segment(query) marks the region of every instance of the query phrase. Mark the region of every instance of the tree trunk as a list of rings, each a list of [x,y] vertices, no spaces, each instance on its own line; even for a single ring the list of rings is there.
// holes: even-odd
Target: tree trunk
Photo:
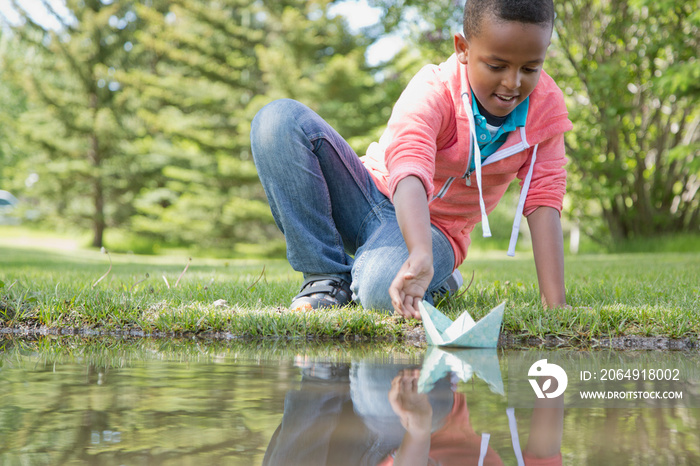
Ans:
[[[103,245],[103,239],[105,227],[104,210],[104,202],[103,189],[101,177],[97,176],[94,181],[94,186],[93,184],[94,191],[93,195],[94,205],[93,230],[93,237],[92,246],[100,249]]]
[[[103,247],[103,239],[105,227],[104,206],[104,191],[102,179],[101,166],[102,158],[100,152],[99,142],[97,134],[94,131],[90,136],[90,144],[88,156],[92,164],[95,169],[93,173],[93,205],[94,209],[93,218],[93,237],[92,246],[98,248]],[[98,97],[96,93],[90,94],[90,105],[94,113],[98,106]]]

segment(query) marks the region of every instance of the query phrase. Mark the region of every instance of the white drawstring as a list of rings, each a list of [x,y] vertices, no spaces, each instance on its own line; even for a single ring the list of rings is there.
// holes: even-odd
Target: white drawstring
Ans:
[[[515,249],[518,238],[519,232],[524,206],[529,189],[537,153],[538,145],[535,145],[532,156],[530,166],[522,187],[518,204],[513,224],[509,246],[507,255],[513,257],[515,254]]]
[[[506,413],[508,417],[509,423],[509,428],[511,433],[511,437],[513,449],[515,454],[518,466],[524,466],[524,461],[520,445],[518,432],[517,429],[517,424],[514,412],[514,408],[510,407],[511,408],[507,408]]]
[[[478,466],[483,466],[483,463],[485,458],[488,451],[488,445],[490,437],[490,433],[483,433],[481,436],[480,454],[478,462]]]
[[[474,159],[476,178],[479,196],[479,201],[481,216],[482,229],[484,237],[491,237],[491,232],[485,207],[485,203],[483,197],[481,171],[482,166],[481,159],[481,152],[478,144],[476,132],[475,120],[469,99],[469,93],[466,92],[461,95],[464,108],[469,120],[470,127],[471,153]],[[523,183],[513,224],[507,256],[514,256],[520,228],[524,206],[527,197],[536,159],[538,145],[536,145],[533,150],[531,161],[527,175]],[[524,147],[525,148],[529,147],[526,140],[524,127],[521,127],[521,135]],[[511,155],[510,151],[499,158],[500,160]]]
[[[464,92],[462,95],[463,104],[469,119],[472,154],[474,158],[476,178],[479,195],[479,202],[481,214],[483,237],[491,237],[491,232],[483,198],[481,171],[481,152],[477,140],[475,121],[475,119],[469,102],[468,93]]]
[[[514,408],[510,407],[506,409],[506,410],[513,449],[518,466],[524,466],[524,460],[520,446],[519,435],[517,429],[517,421],[515,417]],[[488,450],[488,445],[490,437],[490,433],[483,433],[481,436],[480,453],[478,465],[482,466]]]

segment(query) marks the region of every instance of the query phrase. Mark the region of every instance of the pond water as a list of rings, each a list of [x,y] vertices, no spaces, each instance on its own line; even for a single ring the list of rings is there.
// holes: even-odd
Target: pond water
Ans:
[[[447,351],[382,344],[357,345],[341,344],[319,346],[285,342],[227,342],[50,338],[34,340],[0,339],[0,465],[261,465],[463,464],[700,465],[700,410],[696,400],[698,392],[698,353],[516,350]],[[617,378],[614,392],[675,389],[683,398],[663,401],[641,397],[629,400],[576,402],[574,395],[602,378]],[[539,399],[533,384],[519,377],[541,369],[544,358],[548,367],[563,367],[568,375],[563,396],[549,397],[560,385],[562,379],[536,378],[544,397]],[[647,381],[626,379],[618,369],[645,370]],[[651,368],[661,379],[668,370],[667,386],[649,386]],[[672,379],[676,367],[680,377]]]

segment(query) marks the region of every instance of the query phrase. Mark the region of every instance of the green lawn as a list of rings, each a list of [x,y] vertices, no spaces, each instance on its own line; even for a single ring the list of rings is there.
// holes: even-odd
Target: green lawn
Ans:
[[[79,247],[71,238],[51,238],[6,228],[0,229],[0,328],[90,329],[108,332],[125,331],[165,334],[192,332],[206,335],[215,332],[244,337],[347,338],[401,338],[421,323],[358,307],[321,312],[288,312],[285,308],[301,283],[301,277],[282,259],[248,260],[220,260],[181,256],[142,256],[130,254],[105,254]],[[507,258],[503,252],[474,252],[461,268],[467,284],[474,273],[472,286],[460,295],[438,303],[438,307],[453,316],[466,309],[477,319],[503,300],[507,300],[503,331],[511,336],[542,337],[550,335],[584,343],[607,337],[636,335],[694,339],[700,330],[700,252],[567,256],[567,296],[574,309],[548,311],[541,308],[534,266],[529,253],[518,253],[517,258]]]

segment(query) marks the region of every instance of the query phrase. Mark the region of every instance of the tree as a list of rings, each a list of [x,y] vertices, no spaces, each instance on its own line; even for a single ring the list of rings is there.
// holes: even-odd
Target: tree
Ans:
[[[370,141],[377,138],[402,87],[389,79],[377,85],[380,69],[366,66],[365,49],[377,36],[351,32],[343,19],[328,12],[333,0],[218,0],[210,3],[191,0],[108,1],[104,0],[67,0],[66,13],[52,11],[53,0],[40,0],[61,26],[48,30],[23,11],[23,23],[11,25],[15,49],[26,48],[30,53],[8,61],[13,80],[29,94],[27,109],[16,121],[16,132],[24,135],[26,156],[13,167],[17,181],[32,169],[40,175],[31,195],[41,202],[46,220],[92,227],[94,246],[101,246],[106,227],[128,228],[137,235],[178,244],[230,248],[237,242],[265,242],[276,230],[250,154],[249,141],[250,122],[259,108],[276,97],[299,98],[327,118],[361,154]],[[13,3],[21,11],[21,1]]]
[[[46,29],[22,8],[18,1],[13,0],[14,7],[21,14],[22,22],[12,25],[11,30],[17,48],[28,52],[23,58],[6,61],[9,75],[22,86],[28,97],[28,109],[16,122],[15,128],[34,148],[22,163],[26,171],[35,171],[41,179],[33,193],[51,218],[90,227],[93,233],[92,246],[102,247],[104,231],[109,224],[116,225],[127,221],[131,213],[130,195],[135,189],[136,154],[126,151],[123,142],[131,138],[137,125],[130,119],[132,101],[114,76],[116,70],[130,67],[128,37],[136,19],[129,2],[104,2],[97,0],[67,0],[65,12],[57,13],[52,2],[41,0],[48,14],[61,25],[56,29]]]
[[[148,66],[119,74],[120,78],[140,95],[139,117],[147,124],[147,133],[138,142],[141,151],[156,171],[141,191],[135,194],[136,215],[132,218],[131,227],[135,232],[171,242],[225,247],[242,238],[261,236],[272,222],[264,197],[256,192],[257,177],[249,149],[247,105],[255,95],[263,92],[254,49],[264,38],[263,26],[256,17],[257,6],[241,0],[226,0],[206,3],[188,0],[162,0],[137,5],[135,12],[147,24],[133,35],[134,48]]]
[[[287,97],[301,101],[315,110],[331,124],[362,155],[368,144],[377,138],[389,118],[393,104],[403,89],[391,80],[382,80],[377,77],[378,73],[388,68],[385,64],[372,68],[367,65],[365,56],[368,46],[379,37],[375,31],[362,31],[353,34],[342,17],[329,17],[329,7],[334,0],[319,0],[312,2],[298,1],[288,1],[284,7],[270,0],[268,28],[266,42],[255,48],[267,93],[255,102],[255,108],[275,98]]]
[[[700,67],[696,61],[699,48],[700,16],[692,3],[663,0],[571,0],[555,2],[558,15],[555,25],[557,42],[558,81],[571,97],[570,113],[576,129],[567,136],[567,147],[577,179],[573,193],[579,205],[584,206],[589,199],[594,200],[601,210],[613,240],[678,232],[698,232],[700,228],[700,159],[698,155],[700,147],[700,106]]]
[[[397,30],[406,30],[407,34],[408,46],[418,54],[423,62],[430,63],[439,63],[445,60],[454,52],[453,35],[458,32],[462,33],[462,21],[464,7],[466,0],[435,0],[428,2],[421,0],[369,0],[370,4],[383,9],[383,18],[384,32],[389,33]]]
[[[153,142],[162,137],[173,145],[161,154],[162,176],[152,179],[147,189],[139,193],[136,202],[139,214],[132,222],[137,231],[175,241],[230,248],[237,242],[259,241],[277,233],[250,154],[249,132],[251,119],[263,105],[275,98],[286,97],[299,99],[329,119],[348,139],[359,138],[355,146],[360,147],[367,141],[362,137],[388,119],[390,107],[384,103],[392,96],[376,85],[372,70],[365,65],[364,51],[370,41],[361,34],[351,34],[342,18],[330,18],[327,10],[332,0],[295,0],[250,2],[246,0],[224,0],[206,3],[190,0],[170,0],[137,7],[138,15],[147,21],[148,26],[135,35],[137,47],[149,56],[150,68],[131,72],[121,78],[138,90],[143,100],[139,115],[147,122]]]
[[[13,81],[7,69],[6,62],[20,59],[24,54],[21,48],[10,46],[14,43],[8,36],[7,32],[0,30],[0,100],[3,104],[0,113],[0,189],[6,189],[10,188],[8,180],[11,176],[8,167],[14,166],[19,158],[16,150],[17,138],[12,130],[14,123],[26,109],[26,96],[20,86]]]

